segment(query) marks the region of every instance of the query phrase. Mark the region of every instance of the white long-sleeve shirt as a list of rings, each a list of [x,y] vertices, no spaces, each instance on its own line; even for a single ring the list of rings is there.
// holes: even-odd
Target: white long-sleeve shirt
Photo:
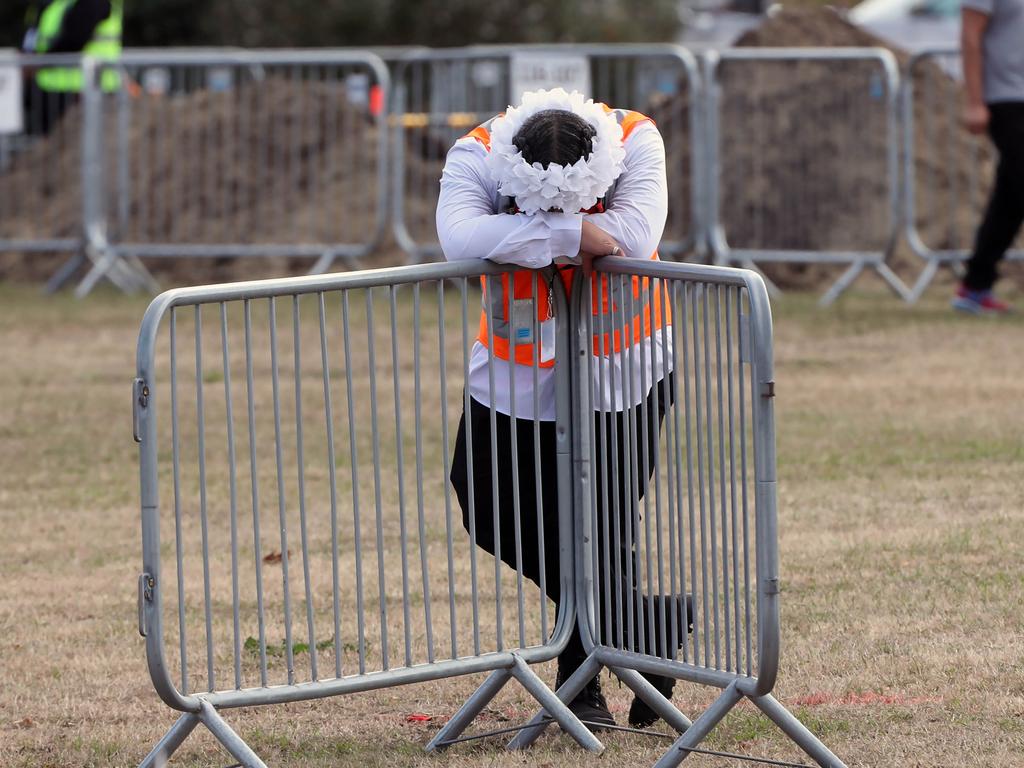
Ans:
[[[660,134],[652,122],[637,124],[624,143],[623,171],[617,179],[613,199],[603,214],[541,212],[532,215],[496,213],[494,207],[498,195],[497,182],[491,178],[486,165],[487,148],[471,137],[458,140],[448,153],[441,180],[435,223],[446,260],[483,259],[537,269],[550,265],[557,258],[579,255],[583,216],[613,237],[627,258],[649,259],[659,245],[667,215],[667,191],[664,144]],[[648,389],[671,370],[670,356],[663,347],[660,330],[633,347],[594,361],[593,408],[608,411],[622,410],[640,403]],[[492,355],[478,340],[471,353],[468,385],[472,398],[485,405],[491,404],[490,367],[494,374],[494,406],[499,412],[521,418],[534,418],[534,367],[517,365]],[[538,374],[539,419],[555,419],[554,369],[540,367]],[[510,374],[515,378],[515,403],[512,409]],[[628,371],[624,389],[622,373],[623,366]],[[604,386],[599,386],[598,377],[604,378]]]

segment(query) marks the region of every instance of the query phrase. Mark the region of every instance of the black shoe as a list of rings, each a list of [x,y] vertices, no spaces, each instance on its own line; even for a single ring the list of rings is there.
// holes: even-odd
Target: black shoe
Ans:
[[[648,728],[661,718],[641,697],[635,696],[631,705],[628,716],[629,726],[640,729]],[[674,678],[641,673],[643,677],[649,682],[666,698],[671,697],[675,682]]]
[[[601,690],[599,676],[594,676],[574,699],[567,703],[569,710],[592,732],[604,731],[607,726],[615,726],[616,723],[608,708],[607,702]],[[582,662],[578,660],[559,657],[558,671],[556,681],[556,689],[561,687]]]
[[[608,708],[607,702],[601,690],[599,677],[594,677],[574,699],[567,704],[570,711],[592,732],[597,732],[605,730],[607,726],[615,726],[616,723]]]

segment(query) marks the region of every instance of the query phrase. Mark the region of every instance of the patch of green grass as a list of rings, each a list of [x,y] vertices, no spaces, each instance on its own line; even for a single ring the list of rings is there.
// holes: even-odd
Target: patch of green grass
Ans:
[[[258,657],[260,653],[260,643],[256,637],[248,636],[243,643],[243,650],[253,656]],[[270,657],[281,657],[285,655],[286,643],[283,639],[280,644],[266,643],[266,654]],[[301,641],[292,643],[292,653],[296,655],[310,652],[309,644]],[[328,639],[316,642],[316,649],[320,651],[333,649],[335,641]],[[341,647],[344,652],[358,652],[358,645],[345,641]],[[366,643],[367,652],[369,652],[370,643]]]

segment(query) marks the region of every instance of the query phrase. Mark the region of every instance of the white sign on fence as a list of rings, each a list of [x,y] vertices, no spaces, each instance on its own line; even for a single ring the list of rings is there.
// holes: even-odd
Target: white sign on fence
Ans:
[[[570,92],[576,90],[589,97],[591,87],[589,58],[583,55],[565,54],[549,52],[522,52],[511,55],[511,83],[510,104],[519,104],[524,92],[545,88],[561,87]]]
[[[7,133],[19,133],[23,131],[22,73],[20,67],[13,65],[0,66],[0,134]]]

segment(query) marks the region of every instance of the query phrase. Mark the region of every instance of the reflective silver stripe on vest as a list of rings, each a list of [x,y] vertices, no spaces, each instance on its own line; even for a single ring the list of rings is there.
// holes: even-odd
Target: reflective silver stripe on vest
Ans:
[[[494,337],[508,340],[510,336],[510,321],[505,319],[505,303],[501,276],[486,276],[483,281],[484,285],[482,297],[482,307],[487,316],[489,326]],[[498,290],[492,292],[491,287],[492,282],[497,284]],[[510,288],[512,288],[513,277],[509,275]]]

